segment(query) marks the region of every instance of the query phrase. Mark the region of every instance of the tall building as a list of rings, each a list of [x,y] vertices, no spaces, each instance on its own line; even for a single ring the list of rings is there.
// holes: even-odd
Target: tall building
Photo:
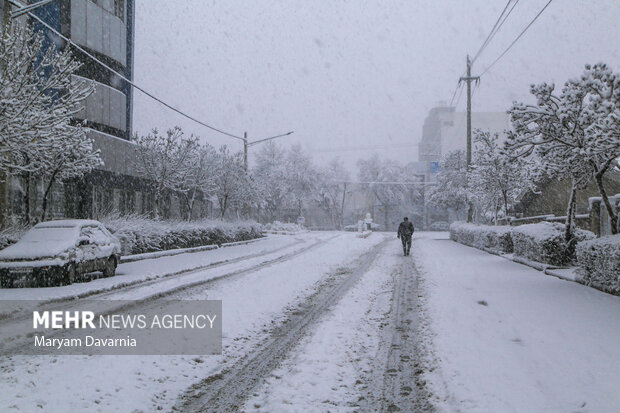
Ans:
[[[439,106],[431,109],[424,123],[422,137],[419,143],[418,153],[419,161],[428,162],[439,162],[443,156],[452,151],[466,148],[467,119],[465,112],[456,112],[454,107]],[[509,115],[504,112],[472,112],[472,130],[479,129],[501,134],[505,130],[511,129]]]

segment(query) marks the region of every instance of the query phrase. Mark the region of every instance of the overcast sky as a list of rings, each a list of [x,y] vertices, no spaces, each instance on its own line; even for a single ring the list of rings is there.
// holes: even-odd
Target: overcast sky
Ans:
[[[320,161],[332,158],[355,159],[376,153],[402,161],[417,160],[417,147],[425,116],[440,100],[449,102],[459,77],[465,69],[466,53],[475,54],[506,4],[505,0],[302,1],[198,0],[136,0],[135,82],[173,105],[206,122],[237,135],[247,131],[251,141],[292,130],[296,133],[279,141],[283,144],[300,143]],[[584,64],[604,61],[620,72],[620,0],[555,0],[513,48],[482,78],[473,100],[474,111],[506,111],[513,100],[528,100],[528,84],[549,80],[559,83],[580,73]],[[134,132],[143,133],[154,127],[165,129],[176,124],[216,146],[226,143],[235,149],[241,149],[241,142],[218,134],[185,119],[135,91]],[[510,43],[549,0],[520,0],[510,17],[474,66],[474,75],[483,71]],[[464,110],[466,97],[463,93],[456,110]],[[345,163],[352,167],[354,159]]]

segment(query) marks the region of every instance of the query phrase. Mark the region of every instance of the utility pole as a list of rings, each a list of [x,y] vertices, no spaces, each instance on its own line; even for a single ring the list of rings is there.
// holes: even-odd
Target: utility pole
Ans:
[[[467,76],[459,78],[459,83],[463,81],[467,82],[467,153],[466,157],[467,171],[469,172],[472,156],[471,116],[471,82],[474,81],[478,84],[480,77],[471,75],[471,69],[472,63],[468,54],[467,56],[466,62],[467,66]],[[473,218],[473,208],[469,202],[468,211],[467,222],[472,222]]]

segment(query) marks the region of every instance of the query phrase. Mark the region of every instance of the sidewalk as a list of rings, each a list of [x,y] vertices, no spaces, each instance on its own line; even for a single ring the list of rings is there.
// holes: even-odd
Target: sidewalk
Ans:
[[[437,234],[417,233],[412,250],[421,276],[423,313],[429,323],[425,338],[432,341],[431,366],[436,370],[423,373],[431,391],[438,396],[436,403],[440,411],[507,411],[584,412],[615,411],[620,404],[620,393],[617,389],[620,376],[620,299],[576,283],[564,281],[523,265],[444,239],[437,239]]]

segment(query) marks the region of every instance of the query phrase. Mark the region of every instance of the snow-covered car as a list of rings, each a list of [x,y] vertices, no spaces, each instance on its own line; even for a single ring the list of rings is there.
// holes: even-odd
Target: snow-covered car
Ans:
[[[64,284],[71,284],[79,275],[96,271],[102,271],[104,277],[114,276],[120,257],[120,243],[100,222],[92,220],[56,220],[39,223],[31,229],[16,243],[0,251],[0,282],[2,287],[12,287],[15,280],[26,277],[33,278],[39,286],[46,286]]]

